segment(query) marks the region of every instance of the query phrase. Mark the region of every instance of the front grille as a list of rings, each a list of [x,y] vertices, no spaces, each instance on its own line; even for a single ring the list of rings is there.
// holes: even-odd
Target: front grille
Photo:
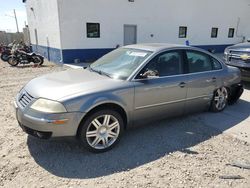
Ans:
[[[29,94],[26,92],[22,92],[24,93],[21,93],[19,98],[18,101],[20,105],[24,108],[27,107],[34,98]]]
[[[228,56],[230,59],[238,59],[242,60],[242,55],[246,55],[250,56],[250,52],[239,51],[235,51],[234,50],[230,51],[230,52]]]

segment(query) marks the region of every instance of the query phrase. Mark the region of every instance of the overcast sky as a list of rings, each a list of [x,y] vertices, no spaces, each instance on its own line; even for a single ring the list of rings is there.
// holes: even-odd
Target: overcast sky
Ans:
[[[17,31],[16,26],[16,22],[15,22],[13,10],[15,9],[16,11],[17,18],[19,27],[19,31],[22,31],[24,24],[25,20],[27,24],[25,5],[26,4],[22,3],[22,0],[1,0],[0,3],[0,31],[2,30],[10,32],[15,32]]]

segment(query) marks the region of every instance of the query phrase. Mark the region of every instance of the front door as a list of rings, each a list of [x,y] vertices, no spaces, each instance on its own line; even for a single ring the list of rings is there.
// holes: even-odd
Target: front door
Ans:
[[[137,42],[137,26],[135,25],[124,25],[124,45],[136,44]]]
[[[165,118],[171,116],[178,116],[183,114],[187,90],[185,84],[186,76],[182,75],[183,71],[182,51],[168,51],[162,53],[158,55],[146,65],[139,75],[141,74],[146,71],[155,71],[159,75],[152,78],[140,79],[140,75],[135,80],[135,94],[134,119],[135,123],[142,120],[152,119],[156,119]]]

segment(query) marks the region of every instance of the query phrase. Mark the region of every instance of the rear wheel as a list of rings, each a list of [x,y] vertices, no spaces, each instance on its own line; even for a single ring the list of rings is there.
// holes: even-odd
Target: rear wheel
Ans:
[[[111,110],[101,110],[94,113],[88,117],[87,118],[84,122],[82,122],[81,126],[79,129],[78,135],[80,139],[81,144],[87,149],[92,152],[97,152],[95,153],[103,152],[107,151],[111,149],[117,144],[124,129],[124,124],[123,120],[121,116],[118,112]]]
[[[226,108],[228,101],[228,92],[227,88],[223,87],[219,88],[215,91],[213,99],[211,105],[211,110],[214,112],[218,112],[222,111]]]
[[[8,64],[10,64],[12,66],[17,66],[18,64],[19,63],[17,58],[13,56],[12,56],[8,58]]]
[[[1,55],[1,59],[6,62],[7,60],[8,62],[9,54],[3,53],[2,53]]]
[[[44,61],[43,58],[42,58],[38,56],[33,56],[33,60],[35,64],[42,65]]]

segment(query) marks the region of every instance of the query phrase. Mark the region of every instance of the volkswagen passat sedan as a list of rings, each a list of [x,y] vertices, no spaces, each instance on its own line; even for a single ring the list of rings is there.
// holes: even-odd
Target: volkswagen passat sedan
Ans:
[[[101,58],[85,69],[69,70],[50,74],[31,80],[17,95],[15,102],[17,120],[24,131],[36,137],[46,139],[54,137],[76,136],[84,147],[93,152],[101,152],[109,150],[117,143],[125,129],[134,124],[143,123],[153,120],[182,115],[193,112],[209,109],[215,112],[220,112],[230,103],[235,102],[243,92],[239,68],[228,67],[222,62],[210,53],[196,48],[184,46],[165,44],[143,44],[126,46],[115,50]]]
[[[231,66],[238,67],[241,71],[242,76],[242,80],[246,81],[250,81],[250,39],[248,42],[237,44],[226,48],[224,53],[225,55],[226,64]]]

